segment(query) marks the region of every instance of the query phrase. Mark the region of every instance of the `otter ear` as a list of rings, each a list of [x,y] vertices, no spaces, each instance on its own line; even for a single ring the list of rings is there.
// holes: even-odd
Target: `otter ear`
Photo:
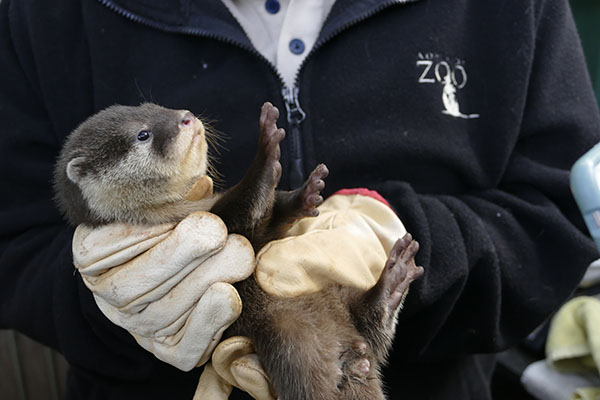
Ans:
[[[77,184],[83,176],[83,164],[86,160],[85,157],[76,157],[67,163],[66,172],[67,176],[72,182]]]

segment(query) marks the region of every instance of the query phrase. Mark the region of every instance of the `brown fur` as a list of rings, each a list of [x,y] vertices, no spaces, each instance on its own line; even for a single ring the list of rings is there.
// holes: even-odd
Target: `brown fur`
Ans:
[[[328,172],[324,165],[316,167],[302,188],[289,192],[275,191],[281,172],[279,143],[286,134],[275,125],[280,112],[267,102],[261,110],[259,145],[257,156],[243,180],[226,193],[198,202],[188,202],[183,197],[198,177],[206,173],[206,147],[194,136],[204,134],[201,122],[183,123],[190,114],[147,104],[137,107],[114,106],[92,117],[81,125],[69,138],[58,161],[55,173],[56,197],[59,205],[72,224],[86,223],[95,226],[115,221],[135,223],[156,223],[180,220],[192,211],[209,210],[222,218],[231,233],[240,233],[249,238],[255,249],[276,238],[296,219],[317,214],[316,208],[323,200],[319,193],[324,186],[323,180]],[[280,400],[320,399],[325,400],[384,399],[379,369],[384,362],[392,343],[397,313],[410,283],[421,275],[422,269],[413,263],[419,245],[407,235],[395,244],[377,285],[368,292],[334,285],[320,292],[292,298],[276,298],[265,293],[252,278],[236,284],[244,305],[240,318],[226,331],[225,336],[244,335],[251,339]],[[140,143],[135,137],[142,130],[152,131],[152,143]]]

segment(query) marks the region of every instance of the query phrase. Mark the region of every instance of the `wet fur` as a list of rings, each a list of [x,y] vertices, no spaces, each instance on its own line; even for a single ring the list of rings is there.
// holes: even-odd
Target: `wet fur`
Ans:
[[[123,126],[131,119],[145,119],[146,125],[175,127],[183,113],[148,104],[134,108],[117,106],[94,116],[79,127],[69,138],[57,163],[55,174],[56,200],[71,224],[84,223],[95,226],[116,221],[135,223],[156,223],[177,221],[194,211],[209,210],[222,218],[231,233],[240,233],[249,238],[255,249],[276,238],[296,219],[316,214],[315,207],[323,201],[318,192],[323,188],[322,180],[328,173],[324,166],[317,167],[303,187],[291,192],[274,191],[282,171],[279,162],[279,144],[285,133],[274,125],[279,112],[267,102],[261,111],[259,146],[256,158],[242,181],[227,192],[198,202],[189,202],[183,197],[198,176],[207,172],[205,163],[199,166],[199,171],[180,172],[179,182],[169,182],[176,176],[167,171],[136,185],[136,175],[129,179],[116,179],[107,186],[96,178],[112,171],[126,157],[140,148],[130,136],[140,127],[123,130]],[[236,284],[244,305],[240,318],[226,331],[225,336],[243,335],[251,339],[280,400],[322,399],[335,400],[384,399],[379,370],[391,346],[401,300],[398,295],[405,295],[409,284],[423,272],[414,265],[415,243],[409,235],[396,243],[380,279],[373,289],[366,291],[334,285],[320,292],[292,298],[277,298],[264,293],[252,277]],[[115,192],[105,197],[117,211],[104,216],[91,208],[82,186],[88,191],[112,188]],[[155,148],[144,150],[153,158],[151,162],[172,162],[166,148]],[[156,135],[163,134],[161,145],[168,147],[178,134],[157,131]],[[106,149],[102,137],[97,135],[113,135],[110,145],[118,148]],[[366,359],[370,365],[368,374],[357,372],[357,367],[364,364]],[[121,167],[119,174],[133,174],[137,167]],[[124,195],[135,201],[119,202],[111,199]],[[79,157],[82,162],[69,163]],[[118,186],[127,181],[126,188]]]

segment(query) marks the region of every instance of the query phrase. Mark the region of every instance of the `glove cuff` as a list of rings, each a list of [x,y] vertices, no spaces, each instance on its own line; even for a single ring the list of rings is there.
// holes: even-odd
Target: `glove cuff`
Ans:
[[[376,191],[365,188],[350,188],[344,189],[339,190],[332,194],[332,196],[337,195],[360,195],[370,197],[381,202],[391,208],[392,208],[388,201]]]

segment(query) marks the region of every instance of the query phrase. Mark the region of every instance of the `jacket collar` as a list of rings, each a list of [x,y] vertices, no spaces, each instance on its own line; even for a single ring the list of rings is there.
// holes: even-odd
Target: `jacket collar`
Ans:
[[[169,32],[182,33],[210,37],[220,38],[249,47],[253,47],[241,27],[220,0],[205,0],[201,1],[189,0],[96,0],[121,15],[136,22]]]
[[[191,34],[217,38],[252,49],[253,47],[242,28],[220,0],[97,0],[118,13],[134,21],[165,31]],[[337,0],[332,9],[325,23],[317,41],[317,46],[349,27],[391,6],[413,2],[419,0]]]
[[[320,34],[318,42],[324,41],[342,31],[346,28],[366,19],[389,7],[418,1],[420,0],[336,0]]]

